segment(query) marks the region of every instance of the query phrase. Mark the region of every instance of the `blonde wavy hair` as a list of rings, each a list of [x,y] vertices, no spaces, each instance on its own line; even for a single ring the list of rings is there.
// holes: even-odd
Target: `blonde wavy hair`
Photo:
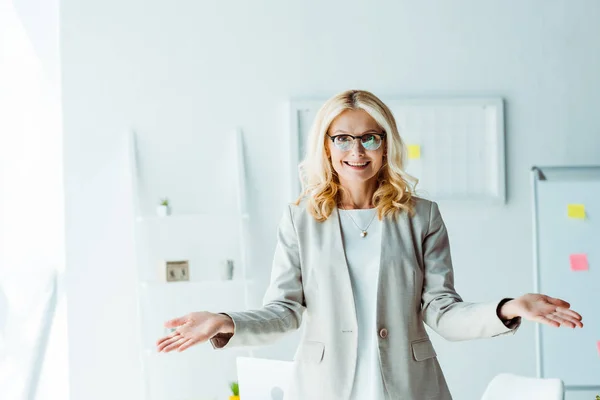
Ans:
[[[404,162],[406,155],[406,147],[398,131],[395,120],[389,108],[371,92],[360,90],[349,90],[332,97],[320,108],[310,130],[305,158],[299,165],[300,178],[302,183],[302,193],[296,202],[297,206],[304,201],[310,213],[316,220],[321,222],[327,219],[337,205],[344,190],[333,167],[326,151],[326,135],[333,120],[346,110],[362,110],[368,113],[378,124],[386,134],[384,141],[387,155],[378,174],[378,186],[371,201],[377,209],[379,219],[389,216],[397,217],[402,211],[412,214],[414,207],[414,190],[418,180],[404,171]]]

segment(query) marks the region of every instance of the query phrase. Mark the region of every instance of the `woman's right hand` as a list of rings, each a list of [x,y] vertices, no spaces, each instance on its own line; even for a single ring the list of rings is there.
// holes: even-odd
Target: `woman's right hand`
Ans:
[[[177,329],[170,334],[162,338],[157,341],[157,348],[158,352],[182,351],[198,343],[203,343],[218,334],[228,334],[232,335],[234,332],[234,324],[232,319],[228,315],[206,312],[194,312],[187,315],[166,322],[164,327]]]

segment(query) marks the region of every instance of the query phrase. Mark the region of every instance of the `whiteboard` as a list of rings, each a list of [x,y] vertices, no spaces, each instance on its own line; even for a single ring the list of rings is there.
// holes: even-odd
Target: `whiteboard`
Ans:
[[[567,390],[583,390],[600,389],[600,311],[600,167],[533,167],[532,172],[534,219],[534,263],[535,291],[569,301],[572,308],[583,315],[584,329],[560,329],[540,325],[536,326],[536,347],[538,376],[546,378],[559,378],[564,381]],[[569,217],[569,205],[584,205],[585,211],[581,216],[574,214]],[[584,265],[571,264],[571,256],[579,257],[583,254],[587,260]]]
[[[504,110],[502,98],[428,98],[414,99],[382,98],[394,115],[401,136],[407,146],[418,146],[421,155],[417,158],[407,159],[406,171],[418,179],[417,194],[435,200],[483,201],[487,202],[504,203],[506,199]],[[305,144],[314,119],[319,109],[326,100],[294,100],[290,101],[291,131],[290,149],[291,157],[291,189],[293,199],[300,193],[300,183],[298,177],[298,164],[305,156]]]

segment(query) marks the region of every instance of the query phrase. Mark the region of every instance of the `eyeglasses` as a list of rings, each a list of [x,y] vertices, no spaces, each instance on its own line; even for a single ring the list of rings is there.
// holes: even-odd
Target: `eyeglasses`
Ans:
[[[363,147],[367,150],[373,151],[379,149],[386,135],[384,131],[384,133],[370,133],[364,134],[360,136],[355,136],[346,134],[331,136],[328,133],[327,135],[332,141],[335,147],[343,151],[349,151],[354,145],[354,140],[359,139]]]

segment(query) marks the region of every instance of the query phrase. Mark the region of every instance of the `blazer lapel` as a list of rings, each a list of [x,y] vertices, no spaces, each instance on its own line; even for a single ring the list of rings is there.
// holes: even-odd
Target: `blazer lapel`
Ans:
[[[377,295],[377,322],[380,323],[380,317],[384,315],[384,307],[395,306],[387,303],[387,299],[394,298],[399,290],[403,296],[411,298],[415,295],[414,290],[415,276],[414,263],[406,261],[414,259],[414,254],[415,250],[410,246],[406,246],[408,239],[412,234],[410,227],[410,220],[404,211],[398,218],[390,218],[386,217],[382,222],[382,232],[380,265]],[[397,308],[402,308],[398,304]]]
[[[352,306],[352,313],[354,325],[357,325],[356,309],[355,305],[352,285],[344,247],[338,209],[334,208],[329,218],[324,222],[327,226],[327,231],[324,237],[331,242],[324,245],[330,249],[330,255],[329,264],[332,269],[332,279],[336,279],[339,283],[341,289],[347,292],[339,294],[342,296],[346,295]]]

